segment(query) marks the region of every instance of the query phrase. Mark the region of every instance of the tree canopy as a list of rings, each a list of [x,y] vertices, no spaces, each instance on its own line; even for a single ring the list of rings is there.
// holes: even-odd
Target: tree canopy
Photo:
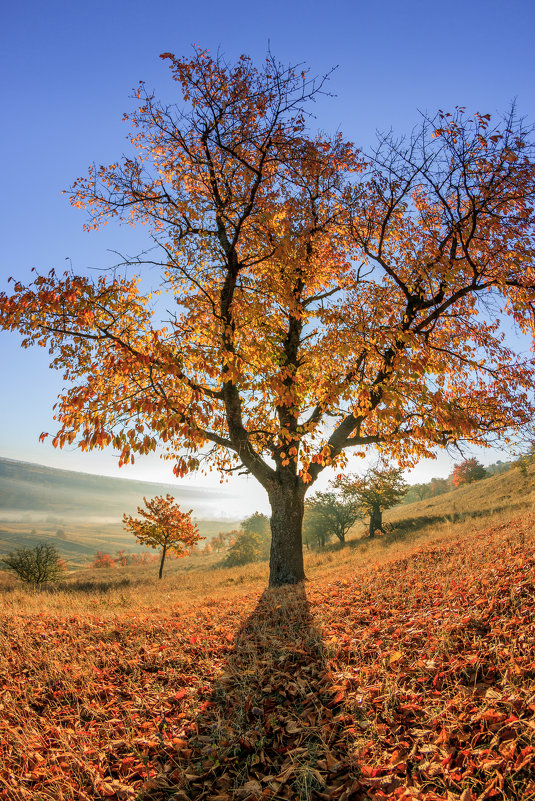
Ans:
[[[363,476],[347,476],[343,478],[342,483],[347,493],[351,493],[362,512],[370,516],[369,533],[372,538],[375,532],[382,529],[382,512],[400,503],[407,491],[408,486],[403,478],[401,470],[384,465],[369,468]]]
[[[310,108],[325,84],[305,70],[279,65],[271,56],[258,68],[244,55],[234,65],[198,49],[190,59],[163,53],[179,89],[180,105],[162,104],[142,83],[137,92],[139,109],[128,115],[133,152],[108,166],[94,166],[72,186],[71,203],[88,211],[88,230],[115,220],[147,227],[155,247],[132,262],[138,275],[118,272],[93,279],[72,273],[39,275],[29,287],[16,280],[12,296],[0,295],[0,324],[23,332],[25,347],[36,342],[49,348],[69,387],[58,399],[56,446],[76,442],[83,450],[111,445],[120,452],[120,465],[162,446],[180,477],[199,466],[199,458],[223,471],[247,471],[266,488],[272,508],[271,584],[303,579],[301,532],[305,493],[325,467],[343,468],[349,448],[362,453],[373,445],[405,467],[462,438],[482,445],[509,428],[525,423],[533,413],[533,361],[513,351],[501,335],[500,312],[509,313],[523,333],[533,333],[534,287],[533,242],[533,153],[529,130],[513,113],[495,124],[486,113],[467,116],[463,109],[424,118],[408,139],[384,134],[371,154],[363,154],[341,136],[310,130]],[[161,266],[163,302],[144,292],[141,277],[146,264]],[[165,322],[159,310],[165,305],[170,312]]]
[[[487,473],[484,467],[478,462],[476,458],[471,458],[455,465],[452,475],[452,483],[456,488],[465,484],[480,480],[486,477]]]
[[[194,546],[199,540],[205,538],[200,536],[197,527],[191,520],[191,510],[185,512],[181,511],[173,496],[166,494],[166,496],[157,496],[148,500],[144,498],[146,509],[138,506],[139,519],[127,514],[123,515],[123,522],[125,529],[131,532],[141,544],[161,549],[161,558],[159,570],[159,577],[161,580],[166,555],[171,550],[179,557],[187,555],[188,549]]]

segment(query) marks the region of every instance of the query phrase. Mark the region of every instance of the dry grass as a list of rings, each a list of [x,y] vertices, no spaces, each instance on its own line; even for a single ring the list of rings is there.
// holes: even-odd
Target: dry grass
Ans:
[[[154,566],[75,572],[61,590],[37,593],[24,590],[8,578],[0,595],[0,710],[0,797],[12,801],[135,801],[188,801],[192,799],[301,799],[463,801],[534,798],[535,719],[534,518],[510,519],[519,494],[509,476],[488,480],[503,509],[479,523],[443,516],[439,522],[403,529],[373,541],[354,537],[345,547],[306,555],[307,584],[302,587],[266,592],[267,564],[218,569],[215,557],[170,563],[167,577],[158,582]],[[430,509],[420,504],[393,510],[391,520],[439,516],[443,495]],[[473,488],[456,497],[460,509],[470,509]]]
[[[535,465],[529,465],[525,475],[517,468],[513,467],[506,472],[474,483],[463,486],[444,494],[404,506],[399,506],[385,514],[385,519],[389,522],[398,522],[408,517],[431,516],[443,517],[453,520],[464,517],[485,517],[503,513],[521,513],[534,507],[535,503]]]

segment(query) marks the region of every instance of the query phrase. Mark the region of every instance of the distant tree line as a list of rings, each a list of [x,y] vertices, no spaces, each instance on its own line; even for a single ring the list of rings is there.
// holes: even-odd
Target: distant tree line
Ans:
[[[456,488],[475,481],[508,471],[516,462],[504,462],[500,460],[486,467],[482,466],[474,457],[463,461],[455,466],[452,473],[446,478],[433,478],[427,483],[421,483],[409,485],[401,503],[408,504],[437,496],[451,491]],[[523,463],[526,457],[521,457],[518,461]]]

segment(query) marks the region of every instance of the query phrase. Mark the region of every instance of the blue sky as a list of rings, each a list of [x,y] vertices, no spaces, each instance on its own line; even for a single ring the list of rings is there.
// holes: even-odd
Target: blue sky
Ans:
[[[93,162],[106,163],[115,160],[125,148],[126,125],[121,121],[122,113],[132,108],[131,91],[141,79],[171,102],[177,98],[161,53],[188,54],[193,43],[214,51],[220,48],[231,60],[243,52],[260,61],[268,47],[283,62],[306,62],[318,74],[338,65],[329,86],[337,97],[322,99],[316,107],[318,125],[327,130],[340,128],[346,137],[365,147],[372,142],[376,128],[407,132],[418,120],[418,110],[431,112],[464,104],[470,111],[501,112],[516,98],[519,112],[535,122],[533,33],[535,20],[535,4],[527,0],[505,2],[455,0],[446,3],[388,0],[378,4],[342,1],[326,3],[278,0],[268,3],[207,0],[203,3],[124,0],[81,2],[23,0],[4,9],[0,68],[4,122],[0,130],[0,151],[3,155],[1,205],[2,235],[0,286],[4,289],[9,275],[25,279],[33,266],[42,271],[71,264],[75,271],[112,265],[114,248],[135,254],[143,245],[143,235],[128,228],[108,227],[99,233],[83,233],[84,213],[73,209],[61,192]],[[170,466],[154,457],[119,471],[112,452],[85,454],[75,451],[54,451],[49,443],[38,444],[40,431],[55,431],[51,408],[62,385],[61,376],[48,369],[47,353],[42,349],[21,350],[18,336],[1,333],[0,346],[4,380],[0,400],[0,456],[125,477],[170,480]],[[243,487],[247,498],[238,512],[266,508],[263,491],[244,481],[232,489]],[[441,457],[436,463],[419,465],[412,479],[421,481],[450,472],[450,460]],[[497,454],[482,454],[483,461],[493,461]],[[212,486],[220,486],[215,474],[207,482]]]

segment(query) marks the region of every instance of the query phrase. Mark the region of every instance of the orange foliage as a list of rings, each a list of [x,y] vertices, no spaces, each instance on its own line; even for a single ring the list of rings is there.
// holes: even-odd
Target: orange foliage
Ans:
[[[186,556],[190,548],[201,539],[197,528],[191,519],[191,512],[182,512],[178,505],[174,503],[175,498],[168,493],[165,497],[159,496],[149,500],[143,498],[147,508],[137,507],[142,520],[125,514],[123,520],[125,529],[134,534],[138,542],[153,548],[161,548],[161,561],[159,577],[162,577],[164,561],[168,551],[172,551],[177,556]]]
[[[452,477],[452,482],[455,487],[458,487],[464,484],[479,480],[485,477],[486,473],[485,469],[474,457],[454,466]]]
[[[198,49],[189,60],[164,53],[185,104],[182,113],[159,102],[140,84],[138,110],[129,116],[133,154],[108,166],[93,167],[72,186],[71,203],[89,212],[88,228],[98,228],[115,219],[146,225],[161,250],[162,288],[174,313],[165,326],[158,320],[156,299],[142,292],[139,279],[117,275],[92,279],[71,274],[38,276],[30,287],[15,281],[13,295],[0,294],[0,325],[23,333],[25,346],[35,343],[49,347],[70,388],[59,400],[57,446],[76,442],[84,450],[112,446],[120,452],[120,465],[163,445],[178,477],[200,466],[196,455],[209,449],[209,461],[222,471],[243,468],[262,483],[271,500],[280,563],[273,564],[273,583],[303,579],[302,563],[287,551],[299,547],[302,503],[306,491],[326,466],[343,467],[348,447],[362,454],[372,444],[405,467],[460,438],[484,445],[496,435],[533,418],[533,361],[514,353],[502,339],[499,316],[489,313],[489,303],[512,316],[523,332],[532,334],[535,273],[533,254],[533,153],[526,129],[512,116],[495,125],[487,114],[467,117],[462,109],[427,119],[407,142],[382,136],[373,155],[365,157],[339,134],[332,137],[308,131],[306,109],[324,84],[307,73],[284,68],[269,58],[259,70],[244,56],[233,66]]]
[[[101,551],[97,551],[94,559],[90,567],[97,568],[112,568],[117,567],[118,562],[109,554]]]

